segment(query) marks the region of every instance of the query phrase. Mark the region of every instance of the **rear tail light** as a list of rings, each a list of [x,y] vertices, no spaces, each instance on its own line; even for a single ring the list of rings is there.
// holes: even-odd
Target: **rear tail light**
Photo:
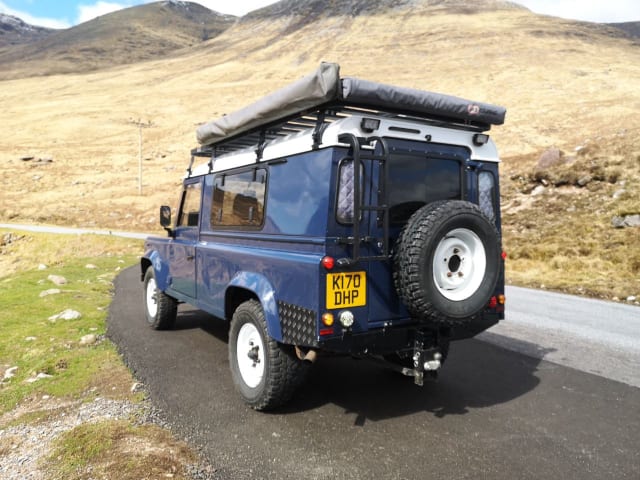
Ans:
[[[335,265],[335,261],[333,257],[329,256],[324,256],[321,261],[322,266],[327,270],[331,270],[333,269]]]
[[[504,251],[502,251],[501,256],[502,260],[506,260],[507,256],[507,253]]]
[[[498,304],[498,300],[496,296],[492,296],[490,299],[488,304],[488,308],[493,309],[495,309],[496,308]]]

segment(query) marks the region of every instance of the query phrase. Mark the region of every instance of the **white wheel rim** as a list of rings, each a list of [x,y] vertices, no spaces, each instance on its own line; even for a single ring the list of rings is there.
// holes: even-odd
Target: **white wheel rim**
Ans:
[[[462,301],[472,296],[480,286],[485,275],[487,265],[485,248],[481,240],[475,232],[464,228],[459,228],[451,231],[441,240],[436,248],[433,260],[433,278],[438,291],[446,298],[452,301]]]
[[[251,323],[246,323],[241,328],[238,334],[236,346],[236,356],[240,374],[244,382],[248,387],[253,388],[257,387],[263,379],[265,367],[264,356],[264,346],[259,332],[255,325]]]
[[[149,317],[154,318],[156,317],[158,309],[157,300],[157,288],[155,278],[150,278],[147,283],[146,290],[146,306]]]

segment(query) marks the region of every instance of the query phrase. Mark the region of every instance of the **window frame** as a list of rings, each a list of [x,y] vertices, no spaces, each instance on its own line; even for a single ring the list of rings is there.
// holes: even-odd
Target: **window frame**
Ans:
[[[496,175],[492,171],[488,170],[480,170],[477,175],[478,206],[482,212],[481,197],[480,180],[481,176],[486,175],[490,176],[492,182],[491,195],[491,201],[493,213],[493,217],[488,219],[494,223],[497,223],[498,219],[498,213],[499,209],[498,200],[498,187]],[[484,214],[484,210],[482,213]]]
[[[353,163],[355,161],[353,157],[347,155],[338,161],[335,196],[335,220],[339,225],[348,226],[354,225],[355,221],[355,187],[354,190],[354,202],[352,216],[352,221],[345,221],[340,218],[338,211],[340,197],[341,173],[343,166],[349,161]],[[361,196],[360,205],[363,203],[365,196],[365,192],[364,192],[366,184],[365,179],[366,175],[365,164],[363,160],[360,160],[361,166],[361,184],[360,191]],[[360,212],[360,217],[357,222],[362,222],[362,212]]]
[[[203,190],[202,179],[199,178],[194,181],[185,182],[182,190],[180,203],[175,225],[174,227],[177,229],[194,228],[199,229],[201,224],[203,197]],[[189,190],[190,189],[197,189],[199,190],[199,198],[198,221],[196,225],[189,225],[188,221],[183,226],[182,221],[185,216],[185,206]]]

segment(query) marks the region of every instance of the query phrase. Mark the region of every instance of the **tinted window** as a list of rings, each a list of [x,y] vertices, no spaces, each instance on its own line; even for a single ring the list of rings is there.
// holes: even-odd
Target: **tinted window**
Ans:
[[[211,226],[259,226],[263,224],[266,183],[266,171],[262,169],[255,169],[246,172],[220,175],[216,178],[213,196],[211,214]]]
[[[177,226],[182,227],[192,226],[197,227],[199,222],[199,217],[201,197],[201,184],[198,183],[186,185],[183,197],[182,207],[180,211],[180,215]]]
[[[391,155],[389,163],[389,182],[388,189],[390,212],[390,219],[392,223],[405,223],[414,212],[425,204],[440,200],[460,199],[462,195],[461,184],[461,165],[458,161],[449,159],[431,158],[414,154],[396,154]]]
[[[268,211],[265,222],[265,231],[282,234],[312,236],[325,236],[327,227],[327,216],[329,212],[329,184],[332,171],[333,159],[337,149],[329,148],[289,157],[286,163],[272,164],[269,171]]]

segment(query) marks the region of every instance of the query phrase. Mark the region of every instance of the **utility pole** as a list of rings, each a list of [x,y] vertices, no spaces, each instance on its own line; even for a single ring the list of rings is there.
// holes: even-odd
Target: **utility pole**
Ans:
[[[132,123],[138,127],[139,138],[138,147],[138,189],[139,195],[142,195],[143,186],[143,182],[142,178],[143,174],[142,155],[142,147],[143,143],[142,134],[142,128],[150,128],[154,126],[150,120],[144,122],[140,119],[136,120],[130,120],[130,123]]]

